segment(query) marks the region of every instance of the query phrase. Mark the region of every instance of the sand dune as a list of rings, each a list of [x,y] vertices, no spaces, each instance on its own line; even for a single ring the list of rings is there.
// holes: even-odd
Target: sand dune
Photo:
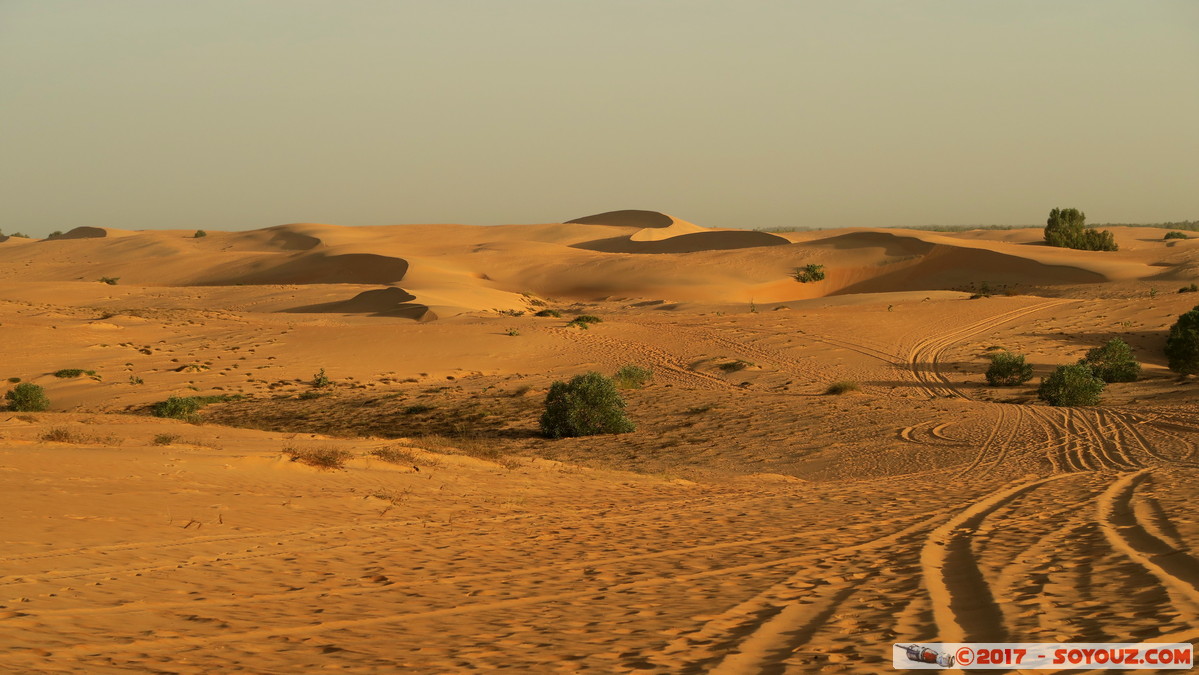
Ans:
[[[1049,249],[1035,229],[944,234],[906,230],[846,230],[776,234],[703,228],[656,212],[615,212],[564,223],[501,226],[415,225],[357,228],[304,222],[244,232],[98,230],[47,241],[0,241],[0,377],[42,386],[51,402],[48,412],[0,411],[0,672],[172,673],[419,672],[879,673],[889,669],[891,643],[945,640],[1061,642],[1190,641],[1199,636],[1199,475],[1197,382],[1167,370],[1163,349],[1168,324],[1199,301],[1177,289],[1199,278],[1199,249],[1189,240],[1167,247],[1161,230],[1118,228],[1116,254]],[[653,370],[646,387],[621,390],[636,432],[550,441],[537,426],[551,384],[591,370],[609,374],[628,364]],[[1036,381],[1114,336],[1127,341],[1144,367],[1140,381],[1107,385],[1100,406],[1053,408],[1036,399]],[[1022,387],[990,387],[982,373],[1000,348],[1025,354],[1035,377]],[[150,406],[173,395],[211,400],[189,421],[151,417]],[[790,274],[807,263],[825,266],[824,281],[800,284]],[[602,318],[584,330],[569,321],[582,313]],[[828,395],[830,383],[849,381],[856,389]]]

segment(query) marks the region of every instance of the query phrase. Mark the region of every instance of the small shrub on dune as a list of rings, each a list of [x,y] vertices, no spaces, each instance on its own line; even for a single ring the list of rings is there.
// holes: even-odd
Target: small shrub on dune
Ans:
[[[1182,294],[1184,293],[1199,292],[1199,285],[1192,283],[1187,286],[1185,286],[1179,289],[1178,293]]]
[[[290,457],[291,461],[298,462],[319,468],[328,469],[340,469],[344,467],[346,461],[352,457],[351,453],[345,450],[329,447],[306,449],[300,449],[288,447],[283,452]]]
[[[313,388],[324,388],[332,386],[332,381],[327,376],[324,368],[321,368],[319,372],[313,376],[311,383],[310,383]]]
[[[588,329],[591,324],[601,323],[603,319],[592,315],[581,315],[577,316],[569,322],[568,326],[577,327],[583,329]]]
[[[1074,406],[1097,405],[1105,385],[1104,381],[1094,375],[1090,366],[1082,364],[1059,366],[1048,378],[1043,379],[1038,391],[1038,396],[1053,406]]]
[[[173,434],[157,434],[153,440],[153,445],[158,446],[168,446],[173,444],[179,440],[180,436]]]
[[[652,379],[654,372],[650,369],[635,365],[630,364],[622,367],[614,374],[613,379],[617,387],[621,389],[638,389],[649,383]]]
[[[809,264],[800,268],[796,268],[792,276],[797,282],[804,283],[817,282],[825,279],[824,265],[813,264]]]
[[[1032,366],[1026,363],[1023,355],[1005,351],[988,355],[991,363],[986,372],[985,376],[990,386],[1016,386],[1024,383],[1032,378]]]
[[[203,405],[196,397],[178,397],[172,396],[166,400],[154,404],[151,408],[151,412],[154,416],[159,417],[189,420],[193,418]]]
[[[831,384],[824,392],[827,395],[841,395],[860,390],[858,383],[851,381],[839,381]]]
[[[546,399],[546,409],[540,420],[542,433],[551,438],[575,437],[594,435],[627,433],[635,430],[635,426],[625,413],[625,403],[612,380],[595,371],[574,377],[568,382],[557,381],[552,384]]]
[[[115,285],[119,282],[119,277],[100,277],[99,282],[109,285]]]
[[[13,411],[22,412],[39,412],[47,410],[50,406],[50,402],[41,386],[30,383],[20,383],[6,393],[5,398],[8,402],[8,408]]]
[[[1172,231],[1163,236],[1163,240],[1184,239],[1189,239],[1188,235],[1180,231]]]
[[[544,309],[535,313],[534,316],[539,317],[547,317],[560,318],[562,313],[557,310],[551,309]]]
[[[1119,338],[1113,338],[1102,346],[1090,350],[1079,363],[1090,367],[1093,374],[1101,379],[1106,383],[1121,382],[1132,382],[1138,379],[1141,367],[1134,357],[1130,346]]]
[[[1199,373],[1199,305],[1191,310],[1179,316],[1175,323],[1170,328],[1165,348],[1169,369],[1184,375],[1191,375]]]
[[[196,230],[194,234],[193,233],[193,238],[203,238],[207,236],[207,232],[203,230]]]
[[[70,378],[76,378],[86,374],[91,377],[96,377],[96,372],[92,370],[86,370],[73,368],[71,369],[61,369],[52,374],[56,377],[65,379]]]

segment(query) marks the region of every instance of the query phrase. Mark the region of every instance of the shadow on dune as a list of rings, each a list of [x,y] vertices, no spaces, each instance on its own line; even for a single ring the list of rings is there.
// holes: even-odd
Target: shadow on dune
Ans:
[[[674,222],[670,216],[659,212],[644,210],[617,210],[570,220],[565,223],[578,224],[605,225],[644,228],[663,228],[671,226]]]
[[[365,253],[354,253],[334,255],[323,253],[315,253],[292,258],[280,264],[250,271],[241,270],[224,272],[215,270],[194,282],[198,285],[233,285],[240,284],[255,285],[278,284],[330,284],[337,283],[360,284],[389,284],[402,281],[408,271],[409,263],[401,258]]]
[[[417,297],[400,288],[393,287],[362,292],[348,300],[309,305],[283,310],[287,313],[325,313],[368,314],[372,316],[405,318],[423,322],[435,320],[438,316],[426,305],[409,302]]]
[[[791,244],[789,240],[769,233],[753,231],[715,231],[684,234],[657,241],[634,241],[629,237],[613,237],[574,244],[572,248],[601,252],[643,254],[664,254],[736,249]]]

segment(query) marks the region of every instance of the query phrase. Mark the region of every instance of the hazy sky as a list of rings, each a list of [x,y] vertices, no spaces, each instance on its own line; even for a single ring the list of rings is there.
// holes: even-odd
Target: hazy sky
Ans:
[[[707,0],[202,0],[0,0],[0,229],[38,235],[79,226],[246,229],[302,220],[352,225],[430,222],[499,223],[553,222],[620,208],[654,209],[712,227],[848,226],[1042,222],[1052,206],[1082,208],[1092,223],[1199,219],[1199,2],[960,0],[902,2]]]

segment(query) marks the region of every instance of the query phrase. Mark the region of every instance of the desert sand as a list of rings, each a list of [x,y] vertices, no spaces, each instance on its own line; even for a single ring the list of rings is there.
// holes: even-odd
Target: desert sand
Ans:
[[[1168,371],[1162,351],[1167,329],[1199,296],[1176,292],[1199,277],[1199,241],[1163,242],[1163,229],[1115,228],[1119,253],[1048,249],[1038,229],[953,233],[860,229],[776,233],[711,229],[652,211],[622,211],[548,224],[349,227],[299,223],[244,232],[142,231],[83,227],[52,239],[0,241],[0,376],[40,384],[53,403],[47,413],[0,412],[0,671],[18,673],[573,672],[740,673],[885,672],[896,641],[1187,642],[1199,639],[1199,523],[1196,382]],[[990,388],[982,375],[996,347],[1027,354],[1039,378],[1113,337],[1129,342],[1145,368],[1140,382],[1108,385],[1100,407],[1052,408],[1036,399],[1035,386]],[[610,374],[627,363],[654,370],[649,386],[623,391],[636,432],[553,441],[540,437],[537,422],[549,384],[591,370]],[[206,406],[194,423],[149,416],[149,406],[170,396],[242,395]],[[297,451],[349,452],[342,468],[321,468],[290,460]],[[805,263],[825,265],[825,281],[799,284],[790,274]],[[566,325],[578,313],[604,319],[586,330]],[[837,380],[858,383],[858,392],[825,395]],[[310,383],[322,368],[333,385],[316,391]],[[52,375],[66,367],[95,372],[72,379]]]

